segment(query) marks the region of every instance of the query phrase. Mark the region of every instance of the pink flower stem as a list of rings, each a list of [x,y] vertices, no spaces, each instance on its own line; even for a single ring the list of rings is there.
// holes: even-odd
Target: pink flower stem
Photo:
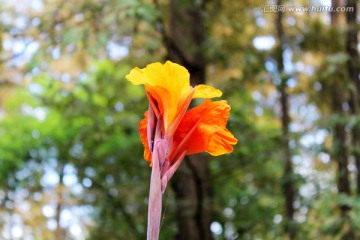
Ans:
[[[162,193],[164,193],[166,189],[167,184],[168,182],[171,178],[180,165],[184,158],[186,153],[186,151],[184,151],[178,160],[176,160],[174,164],[170,167],[167,167],[166,171],[163,171],[161,177],[161,189]],[[168,161],[167,163],[169,163]]]
[[[160,225],[162,206],[162,202],[161,179],[161,170],[160,163],[164,161],[166,153],[166,140],[160,139],[155,139],[152,158],[152,171],[151,176],[149,197],[148,208],[148,221],[147,236],[147,240],[158,240],[159,236],[160,229]]]

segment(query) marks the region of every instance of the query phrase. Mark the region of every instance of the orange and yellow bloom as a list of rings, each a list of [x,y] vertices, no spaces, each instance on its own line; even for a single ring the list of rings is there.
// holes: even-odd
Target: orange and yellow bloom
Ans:
[[[139,130],[142,143],[144,146],[144,159],[151,162],[152,170],[149,201],[148,230],[148,239],[157,239],[159,232],[159,227],[161,212],[161,193],[165,191],[167,183],[179,166],[185,155],[207,152],[212,155],[216,156],[232,152],[237,140],[226,128],[227,123],[230,111],[230,107],[225,100],[211,102],[210,98],[220,97],[222,92],[210,86],[204,85],[191,86],[189,72],[183,67],[177,64],[168,61],[164,64],[158,63],[149,64],[144,69],[134,68],[125,78],[136,85],[144,85],[147,96],[149,100],[149,107],[139,125]],[[191,101],[193,98],[206,98],[204,102],[188,111]]]
[[[131,82],[136,85],[143,84],[156,118],[161,117],[163,134],[168,138],[173,137],[174,141],[172,146],[171,153],[178,152],[176,144],[180,144],[182,139],[188,138],[187,142],[182,144],[183,150],[187,150],[187,154],[193,154],[201,152],[207,152],[215,156],[227,153],[232,152],[232,146],[238,142],[231,133],[226,129],[226,125],[230,110],[230,107],[226,101],[220,101],[212,102],[208,100],[202,104],[186,112],[192,99],[197,98],[205,98],[207,99],[221,96],[222,92],[210,86],[203,85],[199,85],[194,88],[190,86],[190,76],[188,71],[183,67],[168,60],[165,64],[157,63],[150,64],[144,69],[135,68],[125,77]],[[151,154],[147,130],[149,113],[146,111],[144,119],[140,122],[139,127],[142,142],[145,148],[144,155],[145,160],[151,162]],[[186,136],[195,125],[192,136]],[[176,159],[170,159],[172,162]]]

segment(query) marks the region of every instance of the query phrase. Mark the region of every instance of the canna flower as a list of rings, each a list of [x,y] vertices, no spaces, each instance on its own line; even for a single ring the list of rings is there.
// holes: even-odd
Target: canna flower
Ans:
[[[135,68],[126,77],[129,81],[136,85],[142,84],[145,85],[145,90],[151,105],[157,117],[162,116],[163,126],[164,130],[168,132],[169,136],[173,134],[178,124],[188,107],[192,98],[208,98],[219,97],[222,95],[221,91],[209,86],[203,85],[199,85],[194,88],[190,86],[190,76],[188,71],[183,67],[177,64],[167,61],[164,65],[160,63],[155,63],[147,65],[147,67],[143,69]]]
[[[191,86],[189,72],[183,67],[168,60],[165,64],[157,63],[149,64],[144,69],[134,68],[125,78],[136,85],[144,85],[149,102],[149,107],[139,125],[140,138],[144,147],[144,160],[149,161],[152,169],[149,198],[148,225],[148,240],[158,239],[161,214],[162,194],[165,190],[167,183],[179,166],[185,156],[203,152],[216,156],[232,152],[237,140],[226,128],[227,123],[231,108],[225,100],[212,102],[209,98],[220,97],[222,92],[210,86],[203,85]],[[203,103],[187,111],[193,98],[206,98]]]

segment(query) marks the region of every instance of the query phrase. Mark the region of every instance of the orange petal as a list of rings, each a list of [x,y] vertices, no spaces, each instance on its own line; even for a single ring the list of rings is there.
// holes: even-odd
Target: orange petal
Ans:
[[[229,153],[233,151],[233,146],[231,145],[235,145],[237,143],[237,139],[225,128],[221,129],[219,129],[213,133],[210,137],[210,138],[206,152],[214,156],[218,156],[224,154]]]
[[[177,109],[174,105],[178,103],[174,100],[174,98],[168,90],[160,86],[146,86],[145,88],[147,92],[151,97],[152,99],[149,98],[149,100],[155,102],[152,104],[156,104],[159,111],[159,114],[164,117],[164,129],[167,130],[173,119],[176,114]]]
[[[144,119],[141,120],[139,124],[139,130],[141,141],[144,147],[144,159],[149,162],[153,161],[152,160],[151,152],[149,148],[148,141],[147,133],[148,117],[148,111],[146,111],[144,115]]]
[[[180,146],[181,149],[177,149],[173,156],[176,159],[180,153],[186,150],[188,155],[203,152],[207,152],[212,155],[216,156],[232,152],[233,146],[237,143],[237,139],[225,128],[227,123],[230,111],[230,107],[225,100],[213,102],[209,100],[205,100],[205,102],[187,112],[174,135],[174,143],[173,148],[176,148]],[[187,139],[185,144],[181,143],[185,138]],[[189,132],[193,132],[191,136],[187,136]],[[196,127],[196,129],[192,128]]]

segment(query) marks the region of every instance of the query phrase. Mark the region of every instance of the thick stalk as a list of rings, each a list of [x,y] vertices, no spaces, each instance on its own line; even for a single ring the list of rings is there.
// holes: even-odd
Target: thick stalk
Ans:
[[[159,237],[162,206],[161,176],[160,163],[165,159],[166,141],[161,139],[155,141],[152,158],[152,171],[151,176],[149,197],[148,208],[148,223],[147,236],[147,240],[157,240]]]

